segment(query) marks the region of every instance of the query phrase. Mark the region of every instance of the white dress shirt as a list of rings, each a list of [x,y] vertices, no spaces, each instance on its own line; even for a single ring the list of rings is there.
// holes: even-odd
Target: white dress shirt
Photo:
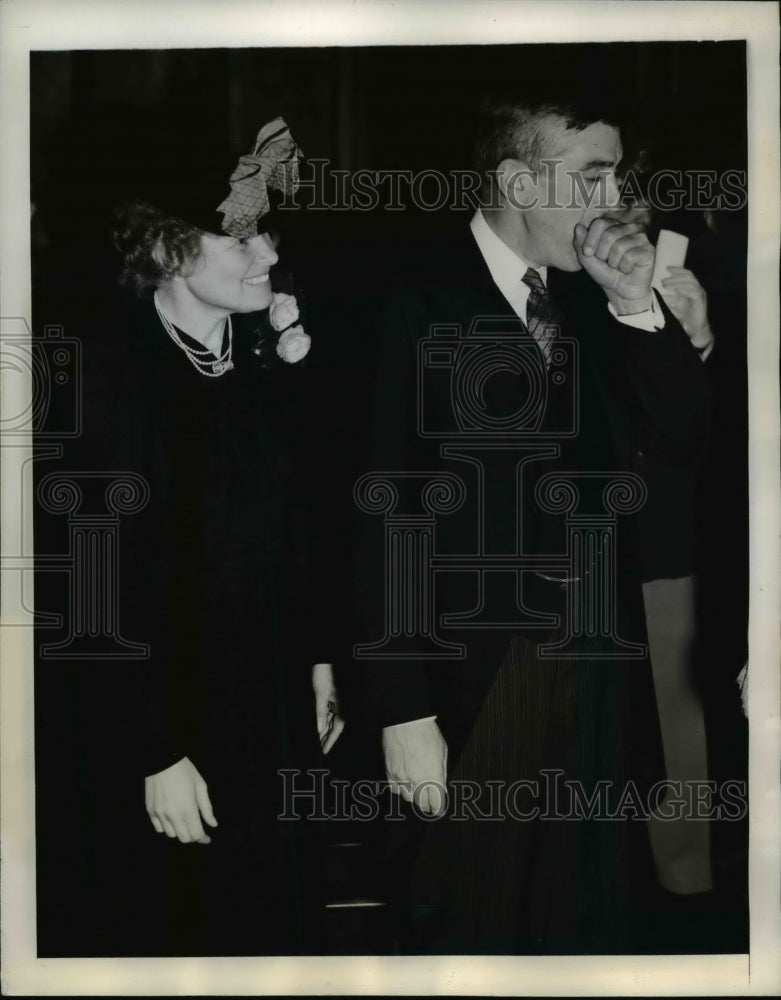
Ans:
[[[527,306],[531,289],[522,279],[527,269],[532,266],[538,273],[543,283],[547,286],[547,267],[537,267],[507,246],[489,226],[482,213],[478,208],[470,223],[471,232],[488,267],[492,278],[498,289],[507,300],[518,317],[525,323],[527,322]]]
[[[488,224],[479,208],[469,223],[472,233],[497,287],[523,322],[527,323],[527,305],[531,289],[522,280],[527,268],[533,267],[547,287],[547,266],[536,267],[504,243]],[[610,302],[605,301],[609,312],[620,322],[631,327],[652,332],[665,327],[665,318],[652,292],[652,308],[636,314],[618,315]]]

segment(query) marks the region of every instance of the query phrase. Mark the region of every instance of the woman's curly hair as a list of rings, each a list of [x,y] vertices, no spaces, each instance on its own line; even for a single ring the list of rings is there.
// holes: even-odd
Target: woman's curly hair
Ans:
[[[134,290],[139,295],[149,294],[163,282],[184,272],[199,260],[201,252],[201,230],[162,212],[147,202],[131,201],[116,208],[112,220],[112,237],[114,245],[122,256],[123,268],[119,279],[121,284]]]

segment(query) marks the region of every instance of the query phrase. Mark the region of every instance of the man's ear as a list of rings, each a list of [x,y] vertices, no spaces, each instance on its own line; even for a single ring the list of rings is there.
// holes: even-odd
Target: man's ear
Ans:
[[[506,158],[499,163],[496,173],[497,184],[505,201],[515,208],[526,208],[533,207],[537,194],[538,172],[531,169],[525,162],[512,158]]]

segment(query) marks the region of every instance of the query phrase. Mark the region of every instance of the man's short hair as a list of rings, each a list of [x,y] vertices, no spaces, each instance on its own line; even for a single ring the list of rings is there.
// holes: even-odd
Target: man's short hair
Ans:
[[[567,101],[534,101],[492,100],[486,102],[479,111],[474,150],[474,165],[483,178],[483,183],[489,185],[500,162],[508,158],[521,160],[534,170],[539,169],[543,159],[554,156],[559,152],[551,134],[556,126],[580,131],[597,122],[616,124],[616,115],[610,108],[577,100]]]

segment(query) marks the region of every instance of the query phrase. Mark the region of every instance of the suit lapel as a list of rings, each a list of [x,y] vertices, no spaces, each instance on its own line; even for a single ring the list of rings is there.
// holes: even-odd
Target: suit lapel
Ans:
[[[453,242],[453,249],[460,266],[457,272],[458,282],[456,294],[463,294],[472,316],[517,317],[516,312],[497,286],[469,228],[464,226],[459,233],[460,239]],[[525,338],[530,336],[523,320],[517,320]],[[521,281],[522,264],[519,260],[519,269],[518,280]]]

